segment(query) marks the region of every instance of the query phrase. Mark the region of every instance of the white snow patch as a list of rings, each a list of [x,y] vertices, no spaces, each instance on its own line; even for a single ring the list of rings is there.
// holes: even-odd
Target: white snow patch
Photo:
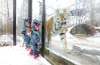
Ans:
[[[16,46],[12,47],[14,46],[9,46],[7,47],[1,47],[0,50],[0,65],[52,65],[50,63],[46,61],[43,57],[38,57],[40,58],[35,59],[27,53],[27,51],[22,47]]]
[[[1,45],[6,44],[13,45],[13,35],[9,34],[5,34],[7,35],[0,35],[0,43]],[[20,36],[15,37],[18,39],[16,40],[17,42],[16,41],[17,45],[21,46],[22,45],[24,41],[23,42],[23,38],[24,37]]]

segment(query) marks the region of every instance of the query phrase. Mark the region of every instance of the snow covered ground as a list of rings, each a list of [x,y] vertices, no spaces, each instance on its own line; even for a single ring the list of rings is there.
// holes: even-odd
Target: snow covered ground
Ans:
[[[8,46],[6,47],[0,47],[0,65],[52,65],[50,63],[46,61],[43,57],[40,56],[39,58],[35,59],[33,57],[29,55],[27,51],[22,47],[16,46]]]
[[[69,33],[66,33],[66,38],[67,42],[66,45],[68,46],[65,46],[65,43],[63,43],[60,37],[60,35],[58,35],[52,36],[50,43],[52,43],[48,46],[50,47],[46,49],[48,49],[55,54],[72,62],[73,64],[78,65],[100,65],[99,61],[100,63],[100,33],[97,33],[96,35],[89,37],[84,37],[80,38],[82,37],[79,38],[74,36]],[[74,46],[77,46],[77,48],[74,48]]]
[[[13,35],[11,34],[3,34],[5,35],[0,35],[0,45],[2,45],[7,44],[11,46],[12,44],[13,46]],[[23,43],[23,37],[21,36],[17,36],[17,40],[16,41],[18,42],[15,42],[19,45],[22,45]]]
[[[89,37],[76,37],[70,34],[71,33],[66,33],[66,34],[67,48],[70,49],[72,49],[74,45],[79,45],[88,47],[87,48],[87,50],[90,46],[92,49],[97,48],[95,49],[100,49],[100,39],[99,41],[100,37],[100,33],[97,33],[96,35]],[[65,45],[62,41],[60,37],[60,35],[54,35],[56,36],[52,36],[51,41],[50,40],[51,43],[50,45],[51,47],[56,46],[53,48],[64,48]]]
[[[6,46],[0,47],[0,65],[52,65],[41,56],[36,59],[33,58],[33,56],[31,56],[28,54],[28,50],[27,52],[23,46],[22,48],[23,41],[23,37],[21,36],[17,36],[17,45],[15,46],[13,46],[13,37],[14,36],[10,35],[6,34],[8,35],[0,35],[0,44],[3,44],[1,45],[5,44],[9,44],[9,46]]]

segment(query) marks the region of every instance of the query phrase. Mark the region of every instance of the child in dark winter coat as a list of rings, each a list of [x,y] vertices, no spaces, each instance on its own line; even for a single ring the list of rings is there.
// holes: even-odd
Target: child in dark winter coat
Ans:
[[[28,27],[27,30],[25,30],[21,33],[24,34],[24,42],[26,49],[30,48],[31,35],[31,32],[28,31]]]
[[[29,19],[25,19],[24,24],[24,30],[22,32],[24,38],[24,42],[26,49],[29,49],[30,47],[31,33],[31,27],[30,29],[31,26],[28,20]]]
[[[40,50],[39,46],[40,44],[40,33],[39,35],[40,29],[40,24],[39,24],[36,22],[34,22],[33,25],[32,30],[33,28],[31,35],[31,41],[30,42],[32,50],[31,50],[30,54],[33,54],[35,58],[39,56],[39,51],[40,53],[39,49]]]
[[[38,33],[34,31],[34,32],[31,33],[31,41],[30,42],[32,50],[31,50],[30,54],[32,54],[36,57],[40,56],[39,55],[39,50],[40,38]]]

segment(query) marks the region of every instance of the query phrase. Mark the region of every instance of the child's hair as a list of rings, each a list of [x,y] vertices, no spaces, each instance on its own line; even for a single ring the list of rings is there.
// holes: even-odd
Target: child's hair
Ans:
[[[30,21],[28,20],[30,19],[25,19],[24,22],[25,27],[30,27],[31,25]]]
[[[35,21],[35,23],[34,21],[32,26],[34,30],[35,31],[39,31],[40,29],[40,23]]]

